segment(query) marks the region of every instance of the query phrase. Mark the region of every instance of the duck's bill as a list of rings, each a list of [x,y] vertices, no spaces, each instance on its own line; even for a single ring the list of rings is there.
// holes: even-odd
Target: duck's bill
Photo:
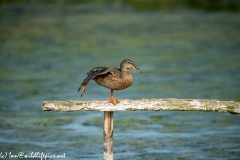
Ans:
[[[138,72],[142,73],[142,71],[136,67],[133,69]]]

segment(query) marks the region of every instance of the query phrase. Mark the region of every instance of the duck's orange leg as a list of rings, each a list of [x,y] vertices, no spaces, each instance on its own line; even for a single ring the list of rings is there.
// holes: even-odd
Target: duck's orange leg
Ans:
[[[88,84],[88,82],[84,84],[82,89],[81,96],[82,98],[82,96],[85,91],[85,89]]]
[[[119,100],[115,98],[114,97],[114,90],[111,90],[111,95],[109,101],[111,103],[114,105],[117,105],[115,104],[120,103],[120,100]]]

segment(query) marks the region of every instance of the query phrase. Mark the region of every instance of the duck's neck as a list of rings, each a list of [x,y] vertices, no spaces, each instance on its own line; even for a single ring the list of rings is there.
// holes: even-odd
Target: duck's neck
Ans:
[[[124,65],[121,64],[120,67],[121,72],[125,72],[124,71],[126,72],[127,70],[126,66],[125,68]]]
[[[127,68],[121,67],[121,76],[124,77],[130,74],[131,73],[129,73]]]

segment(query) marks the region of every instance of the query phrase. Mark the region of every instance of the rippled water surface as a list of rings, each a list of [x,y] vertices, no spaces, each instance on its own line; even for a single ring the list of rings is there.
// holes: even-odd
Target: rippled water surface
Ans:
[[[1,6],[0,21],[0,129],[0,152],[24,153],[35,152],[42,152],[54,154],[66,153],[66,159],[102,159],[103,127],[103,112],[74,112],[70,113],[56,112],[43,112],[41,108],[42,101],[47,100],[108,100],[111,91],[98,85],[94,82],[90,82],[82,99],[77,91],[80,84],[90,69],[97,66],[113,66],[118,67],[123,59],[131,59],[143,73],[131,72],[135,78],[132,86],[125,90],[115,92],[115,96],[120,99],[161,98],[187,98],[229,100],[240,101],[240,14],[227,12],[211,12],[192,10],[145,11],[137,12],[128,8],[117,10],[97,6],[81,5],[30,5],[13,4]],[[119,160],[124,159],[140,160],[145,159],[221,159],[238,159],[240,155],[240,116],[227,113],[199,112],[165,112],[141,111],[129,112],[115,112],[114,127],[114,158]]]

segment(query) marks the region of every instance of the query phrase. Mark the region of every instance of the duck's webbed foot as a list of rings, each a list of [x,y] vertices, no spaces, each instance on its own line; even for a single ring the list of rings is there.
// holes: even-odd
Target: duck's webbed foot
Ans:
[[[114,105],[117,105],[115,104],[120,103],[120,100],[114,98],[114,90],[111,89],[111,95],[109,101],[111,103]]]
[[[115,104],[120,103],[120,100],[113,97],[110,97],[109,102],[113,104],[113,105],[117,105]]]

